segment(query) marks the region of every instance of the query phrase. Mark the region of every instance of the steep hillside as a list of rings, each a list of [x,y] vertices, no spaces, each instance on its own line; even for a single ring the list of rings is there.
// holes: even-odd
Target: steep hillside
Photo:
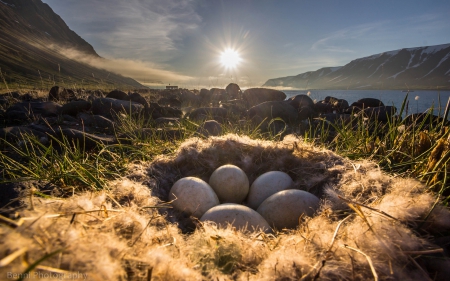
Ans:
[[[100,58],[91,45],[84,40],[68,27],[62,19],[46,4],[39,0],[0,0],[0,66],[2,74],[8,84],[21,86],[46,87],[54,83],[69,86],[87,86],[85,85],[104,87],[142,87],[137,81],[72,60],[61,54],[61,50],[75,49],[93,57]]]
[[[290,87],[302,89],[404,89],[408,88],[413,89],[450,89],[450,44],[440,45],[397,50],[374,55],[354,60],[342,67],[328,68],[324,68],[314,71],[303,73],[296,76],[291,76],[273,79],[268,80],[263,86],[268,87]]]

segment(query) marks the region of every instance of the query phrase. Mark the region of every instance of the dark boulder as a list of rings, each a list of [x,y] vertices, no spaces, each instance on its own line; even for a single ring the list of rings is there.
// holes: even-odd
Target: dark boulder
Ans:
[[[12,127],[0,128],[0,139],[4,139],[9,142],[13,142],[20,141],[24,139],[25,135],[32,136],[36,137],[41,143],[47,143],[48,139],[48,138],[47,134],[29,127],[27,126],[16,126]]]
[[[177,118],[181,118],[183,114],[181,110],[175,108],[167,107],[163,107],[156,103],[150,103],[148,107],[143,110],[144,116],[147,119],[151,118],[152,119],[157,119],[163,117]]]
[[[396,112],[397,111],[396,107],[392,106],[383,106],[379,107],[372,107],[366,108],[360,112],[363,114],[368,118],[373,121],[378,120],[376,121],[386,122],[392,118]]]
[[[83,125],[90,127],[94,127],[107,130],[113,132],[114,130],[114,122],[111,120],[103,116],[98,115],[94,115],[87,113],[79,113],[77,117],[82,121]]]
[[[55,86],[51,88],[48,95],[48,100],[51,101],[60,101],[73,99],[75,98],[75,94],[74,92],[59,86]]]
[[[298,117],[299,121],[309,119],[311,119],[316,116],[316,113],[312,107],[308,106],[302,106],[302,107],[298,109]]]
[[[333,112],[333,108],[332,104],[329,103],[324,101],[320,101],[316,103],[315,102],[314,107],[315,111],[319,113],[324,113],[324,114],[328,113],[332,113]]]
[[[93,101],[92,106],[92,110],[93,114],[103,116],[109,119],[112,119],[117,116],[118,113],[126,113],[130,115],[139,114],[143,110],[144,106],[138,103],[109,98],[98,98]]]
[[[60,114],[62,106],[59,104],[49,101],[51,102],[20,102],[13,105],[9,107],[6,111],[6,119],[11,123],[21,122],[26,121],[38,119],[40,116],[45,117],[56,116]]]
[[[233,83],[231,83],[225,88],[226,94],[227,92],[228,99],[241,99],[242,97],[242,93],[240,88],[237,84]]]
[[[228,99],[227,94],[227,92],[223,89],[216,88],[212,88],[211,90],[210,88],[211,100],[213,106],[219,106],[220,103],[227,100]]]
[[[200,105],[201,101],[200,97],[196,95],[192,92],[188,90],[183,90],[180,94],[180,101],[185,105],[191,105],[196,106]]]
[[[79,113],[81,112],[88,111],[91,107],[91,103],[87,101],[81,100],[77,100],[79,101],[72,101],[63,105],[61,109],[61,114],[65,114],[73,116],[75,116]]]
[[[199,95],[201,103],[201,105],[209,105],[209,104],[211,101],[211,94],[210,90],[203,88],[200,91]]]
[[[341,124],[348,124],[353,120],[352,116],[348,114],[334,113],[330,113],[326,114],[323,114],[319,116],[318,120],[323,120],[329,123],[334,124],[340,125]]]
[[[205,108],[207,107],[203,108],[198,108],[191,111],[188,115],[189,119],[198,120],[212,119],[217,120],[217,119],[222,120],[226,118],[228,114],[227,110],[224,108],[217,107],[213,107]]]
[[[169,126],[179,126],[180,124],[180,120],[179,118],[165,117],[162,117],[155,119],[155,122],[157,126],[162,126],[160,127]]]
[[[264,119],[269,120],[276,118],[280,118],[287,122],[294,122],[298,120],[298,115],[297,110],[286,101],[268,101],[254,106],[247,111],[247,115],[251,118],[258,116]]]
[[[206,137],[213,136],[218,136],[222,134],[222,127],[220,123],[215,120],[210,120],[206,121],[198,128],[197,133],[198,133]]]
[[[351,105],[356,106],[357,106],[361,108],[374,107],[376,107],[385,106],[383,102],[381,100],[373,98],[362,98],[364,99],[360,99],[356,102]]]
[[[181,101],[175,97],[162,97],[164,98],[160,98],[157,102],[160,106],[165,106],[170,107],[181,108]]]
[[[252,88],[245,90],[243,93],[243,98],[246,102],[248,106],[249,107],[250,107],[269,101],[282,101],[286,99],[286,94],[280,91],[271,89],[263,88]]]
[[[136,92],[135,92],[128,95],[128,99],[127,100],[141,104],[145,107],[148,107],[149,105],[147,101],[143,96]]]
[[[115,99],[126,101],[129,100],[128,94],[120,90],[117,89],[110,92],[106,95],[106,98],[110,98]]]
[[[111,136],[102,136],[91,134],[84,132],[78,130],[65,128],[60,130],[56,135],[61,138],[66,138],[70,144],[86,151],[96,149],[99,145],[103,145],[118,144],[118,140]]]
[[[446,126],[450,125],[450,122],[447,120],[445,120],[441,117],[432,114],[424,113],[414,113],[416,114],[411,114],[406,117],[405,116],[404,123],[407,125],[421,125],[419,124],[437,126],[443,123]]]
[[[298,95],[297,95],[288,99],[289,104],[293,106],[294,108],[299,109],[302,107],[306,106],[312,108],[314,108],[314,104],[313,100],[307,95],[302,94]]]

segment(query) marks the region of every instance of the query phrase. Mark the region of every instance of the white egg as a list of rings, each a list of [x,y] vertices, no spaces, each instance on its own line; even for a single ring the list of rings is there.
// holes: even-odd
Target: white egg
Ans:
[[[293,188],[294,183],[290,176],[284,172],[278,171],[271,171],[263,174],[258,177],[251,185],[247,199],[247,205],[251,208],[256,210],[261,203],[270,196],[280,191],[289,189]]]
[[[238,204],[230,203],[215,206],[206,212],[200,219],[200,221],[211,221],[216,223],[220,227],[225,227],[229,224],[236,228],[240,230],[257,231],[264,231],[268,233],[272,232],[271,228],[264,218],[258,213],[254,210],[242,205]]]
[[[172,203],[173,207],[178,210],[183,211],[195,217],[201,217],[206,211],[215,206],[219,204],[219,200],[217,196],[211,187],[204,181],[198,178],[192,177],[186,177],[182,178],[175,183],[170,190],[169,199]]]
[[[212,174],[209,180],[210,185],[217,195],[221,203],[240,203],[244,200],[247,195],[249,191],[249,181],[247,176],[243,170],[236,166],[228,164],[229,165],[224,165],[216,169]]]
[[[299,219],[302,214],[306,216],[313,216],[316,211],[319,207],[319,198],[312,194],[302,190],[296,190],[292,189],[278,192],[263,201],[256,211],[267,220],[270,226],[282,230],[280,229],[286,228],[293,229],[297,227],[299,223]]]

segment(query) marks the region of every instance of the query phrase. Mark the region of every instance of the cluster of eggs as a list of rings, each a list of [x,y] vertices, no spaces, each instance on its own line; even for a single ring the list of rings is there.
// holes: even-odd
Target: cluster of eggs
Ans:
[[[212,174],[208,183],[196,177],[186,177],[177,181],[171,188],[169,198],[172,202],[174,208],[187,213],[204,221],[211,221],[220,226],[225,226],[229,224],[239,229],[260,230],[271,232],[273,228],[280,229],[298,227],[299,219],[302,215],[312,216],[319,206],[319,198],[312,194],[302,190],[292,189],[294,184],[289,175],[280,171],[270,171],[259,176],[250,186],[248,178],[244,171],[233,165],[224,165],[215,170]],[[242,204],[245,199],[246,205]]]

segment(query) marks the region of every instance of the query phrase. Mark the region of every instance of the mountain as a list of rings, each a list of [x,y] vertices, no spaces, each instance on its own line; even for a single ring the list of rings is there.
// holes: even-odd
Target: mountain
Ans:
[[[271,79],[269,79],[262,87],[290,87],[300,89],[417,89],[450,89],[450,44],[439,45],[413,48],[406,48],[382,53],[357,59],[341,67],[327,67],[293,76]]]
[[[0,63],[1,73],[7,84],[22,87],[27,86],[38,87],[48,87],[54,84],[70,87],[75,86],[96,86],[100,88],[129,87],[144,87],[135,80],[81,63],[63,55],[64,51],[74,50],[92,58],[103,59],[95,51],[93,47],[68,27],[64,21],[46,4],[39,0],[0,0]],[[4,84],[1,78],[0,84]]]

